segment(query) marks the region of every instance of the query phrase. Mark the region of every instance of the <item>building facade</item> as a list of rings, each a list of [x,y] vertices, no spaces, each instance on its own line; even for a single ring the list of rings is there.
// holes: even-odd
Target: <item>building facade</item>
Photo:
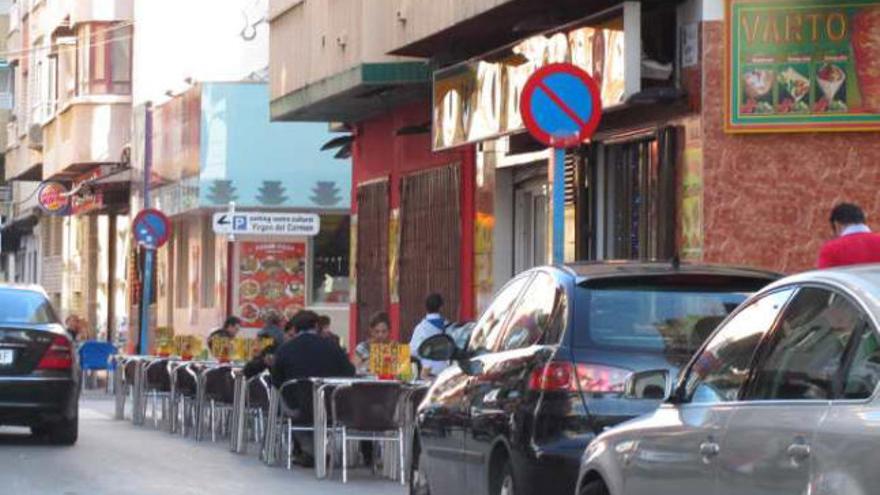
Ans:
[[[127,223],[119,221],[128,211],[128,185],[119,175],[126,168],[131,116],[131,60],[132,4],[131,0],[95,1],[48,0],[39,2],[26,0],[11,3],[8,46],[14,91],[13,117],[8,125],[6,152],[6,178],[13,183],[13,222],[6,225],[13,244],[7,256],[24,263],[9,271],[15,280],[41,284],[63,314],[78,314],[87,320],[92,333],[112,337],[126,322],[124,263]],[[66,207],[60,216],[49,215],[38,208],[39,182],[54,181],[64,186]]]
[[[463,241],[460,280],[464,308],[482,308],[500,286],[521,269],[551,261],[554,207],[564,209],[564,260],[673,259],[746,265],[792,273],[812,267],[820,244],[830,236],[826,218],[836,201],[858,202],[875,218],[880,204],[872,187],[878,174],[874,72],[878,64],[866,41],[878,27],[879,2],[865,1],[847,11],[833,2],[814,2],[797,11],[768,2],[690,0],[682,2],[578,1],[483,0],[452,2],[401,0],[376,4],[280,0],[272,3],[270,61],[273,119],[346,121],[353,132],[355,190],[352,210],[358,212],[358,243],[372,243],[368,255],[357,251],[357,312],[394,307],[396,287],[407,278],[405,265],[385,252],[405,254],[394,230],[406,215],[395,173],[452,162],[461,163],[462,213],[456,230],[433,230],[435,236]],[[518,101],[527,77],[539,68],[553,62],[573,63],[593,75],[599,84],[604,111],[596,136],[565,154],[565,201],[558,205],[552,202],[553,154],[525,133]],[[390,233],[372,241],[362,230],[364,224]],[[365,215],[364,200],[383,199]],[[407,139],[407,155],[398,153],[400,139]],[[420,263],[430,263],[428,253],[418,253]]]

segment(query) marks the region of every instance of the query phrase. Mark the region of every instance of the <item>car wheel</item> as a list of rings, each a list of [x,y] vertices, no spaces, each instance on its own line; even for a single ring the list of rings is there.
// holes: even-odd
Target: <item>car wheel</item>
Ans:
[[[420,465],[422,465],[420,452],[417,444],[413,451],[413,460],[410,465],[410,472],[409,495],[430,495],[430,489],[427,478],[424,473],[424,471],[420,469]]]
[[[78,416],[68,419],[63,419],[47,426],[46,431],[47,436],[50,443],[56,445],[70,446],[75,444],[78,438]]]
[[[496,484],[497,488],[495,492],[498,495],[516,495],[516,485],[511,462],[508,458],[504,463],[499,473],[498,480]]]
[[[583,486],[579,492],[579,495],[609,495],[608,491],[605,485],[600,481],[591,481]]]

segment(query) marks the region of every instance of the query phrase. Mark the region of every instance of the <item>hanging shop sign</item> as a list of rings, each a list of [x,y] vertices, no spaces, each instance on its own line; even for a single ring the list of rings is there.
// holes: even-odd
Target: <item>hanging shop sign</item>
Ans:
[[[82,175],[75,180],[73,190],[77,192],[71,196],[71,213],[75,215],[83,214],[103,208],[104,204],[103,192],[99,189],[88,184],[104,175],[104,169],[100,167],[87,174]]]
[[[55,181],[46,181],[41,183],[37,191],[37,201],[40,208],[46,213],[50,215],[64,215],[69,212],[70,202],[70,196],[68,188],[62,183]]]
[[[795,132],[880,130],[880,43],[880,0],[777,0],[773,1],[728,0],[726,20],[727,39],[726,128],[727,132]]]
[[[306,305],[306,244],[301,242],[287,243],[273,243],[241,242],[239,246],[238,315],[243,319],[243,326],[259,328],[264,327],[267,316],[272,312],[289,319]]]
[[[481,58],[461,63],[434,73],[433,90],[432,142],[435,151],[494,138],[524,130],[525,124],[520,109],[520,98],[528,80],[539,68],[556,63],[568,63],[591,75],[596,81],[604,107],[609,108],[623,104],[627,96],[624,19],[622,14],[598,25],[575,28],[549,35],[537,35]],[[628,81],[635,88],[634,81]]]

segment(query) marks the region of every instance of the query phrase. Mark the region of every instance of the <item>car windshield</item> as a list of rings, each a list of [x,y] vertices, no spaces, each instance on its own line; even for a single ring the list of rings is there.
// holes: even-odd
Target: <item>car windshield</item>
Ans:
[[[654,351],[666,354],[680,354],[689,355],[695,352],[723,319],[748,297],[751,291],[743,291],[741,287],[732,287],[728,290],[721,290],[717,287],[670,286],[654,285],[634,285],[597,288],[578,287],[578,307],[586,309],[578,320],[578,327],[574,337],[575,345],[581,347],[587,346],[628,350]]]
[[[37,292],[26,290],[0,289],[0,325],[7,324],[39,324],[58,323],[57,317],[49,302],[45,296]]]

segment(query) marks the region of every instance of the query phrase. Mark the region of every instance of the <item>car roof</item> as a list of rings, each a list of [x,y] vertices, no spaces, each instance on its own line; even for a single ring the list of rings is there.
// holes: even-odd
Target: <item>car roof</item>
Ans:
[[[28,292],[32,292],[47,296],[46,292],[42,287],[38,285],[28,284],[4,283],[0,283],[0,290],[7,290]]]
[[[769,282],[782,278],[783,274],[765,270],[725,265],[699,264],[682,262],[676,266],[673,262],[645,261],[609,260],[611,261],[581,262],[558,266],[578,278],[578,282],[605,278],[655,276],[674,274],[703,275],[765,279]]]
[[[868,264],[809,271],[787,277],[769,285],[762,292],[771,291],[781,286],[796,284],[821,283],[836,285],[857,294],[868,303],[880,308],[880,264]]]

